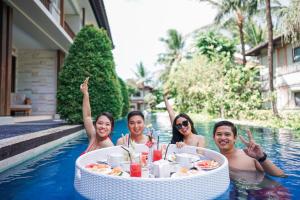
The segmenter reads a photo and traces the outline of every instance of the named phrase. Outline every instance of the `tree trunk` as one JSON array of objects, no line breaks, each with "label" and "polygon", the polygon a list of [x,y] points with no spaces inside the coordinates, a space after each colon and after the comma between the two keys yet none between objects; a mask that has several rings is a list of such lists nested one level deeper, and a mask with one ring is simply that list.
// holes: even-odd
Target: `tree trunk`
[{"label": "tree trunk", "polygon": [[245,67],[246,63],[245,48],[244,36],[243,29],[243,24],[242,22],[239,26],[240,39],[242,54],[243,57],[242,60],[243,58],[242,63]]},{"label": "tree trunk", "polygon": [[244,19],[243,15],[242,15],[240,10],[236,11],[237,24],[239,29],[240,41],[242,53],[243,58],[242,59],[242,63],[244,67],[246,64],[245,47],[244,36],[243,29],[243,25]]},{"label": "tree trunk", "polygon": [[271,102],[273,113],[274,115],[278,116],[278,112],[276,104],[276,98],[277,97],[273,98],[274,91],[273,78],[273,30],[271,13],[270,0],[266,0],[266,16],[268,32],[268,59],[269,77],[269,88],[271,95]]}]

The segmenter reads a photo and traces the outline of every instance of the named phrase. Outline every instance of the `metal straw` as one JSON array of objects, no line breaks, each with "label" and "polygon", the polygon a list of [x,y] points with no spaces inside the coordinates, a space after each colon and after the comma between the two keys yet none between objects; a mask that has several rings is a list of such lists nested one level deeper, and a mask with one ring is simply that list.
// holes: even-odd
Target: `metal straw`
[{"label": "metal straw", "polygon": [[168,149],[171,143],[170,142],[167,146],[164,157],[164,160],[166,160],[166,156],[168,151]]},{"label": "metal straw", "polygon": [[128,148],[130,145],[130,139],[131,141],[130,132],[128,135]]},{"label": "metal straw", "polygon": [[127,149],[123,146],[120,147],[122,148],[128,153],[130,161],[131,164],[132,162],[132,160],[129,150]]},{"label": "metal straw", "polygon": [[159,136],[157,136],[157,150],[159,150]]}]

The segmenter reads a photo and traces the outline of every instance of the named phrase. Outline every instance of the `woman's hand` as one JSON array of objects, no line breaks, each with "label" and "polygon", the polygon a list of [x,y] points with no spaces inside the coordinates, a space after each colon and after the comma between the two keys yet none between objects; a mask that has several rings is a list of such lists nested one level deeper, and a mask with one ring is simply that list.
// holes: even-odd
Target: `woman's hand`
[{"label": "woman's hand", "polygon": [[84,95],[88,95],[88,85],[89,77],[87,77],[84,82],[80,85],[80,89],[81,91]]},{"label": "woman's hand", "polygon": [[185,143],[183,142],[176,142],[176,144],[177,148],[181,148],[185,146]]},{"label": "woman's hand", "polygon": [[249,129],[248,131],[247,129],[247,133],[249,140],[250,141],[246,141],[241,135],[239,136],[241,141],[246,145],[246,148],[244,150],[245,153],[249,156],[258,160],[264,156],[264,153],[260,145],[255,143],[254,139],[253,138],[252,134]]}]

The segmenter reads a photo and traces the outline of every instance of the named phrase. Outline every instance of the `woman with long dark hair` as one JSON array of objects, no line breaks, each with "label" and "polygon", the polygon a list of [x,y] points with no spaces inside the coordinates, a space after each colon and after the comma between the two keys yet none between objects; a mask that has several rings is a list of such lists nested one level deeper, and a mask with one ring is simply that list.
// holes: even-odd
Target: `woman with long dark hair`
[{"label": "woman with long dark hair", "polygon": [[87,149],[86,149],[84,153],[98,149],[107,147],[114,146],[109,136],[111,133],[114,127],[114,120],[112,114],[108,112],[104,112],[97,116],[96,121],[95,119],[95,124],[93,124],[90,105],[88,89],[88,82],[89,78],[88,78],[80,85],[80,89],[83,94],[83,102],[82,106],[83,114],[83,120],[85,129],[89,140],[89,144]]},{"label": "woman with long dark hair", "polygon": [[171,143],[177,145],[177,147],[181,147],[185,145],[188,145],[200,147],[204,147],[205,145],[205,140],[203,136],[199,135],[198,136],[195,127],[194,129],[194,124],[190,117],[187,114],[181,113],[176,116],[174,111],[172,107],[169,103],[166,94],[164,96],[164,100],[170,119],[172,126],[172,131],[173,137],[172,135]]}]

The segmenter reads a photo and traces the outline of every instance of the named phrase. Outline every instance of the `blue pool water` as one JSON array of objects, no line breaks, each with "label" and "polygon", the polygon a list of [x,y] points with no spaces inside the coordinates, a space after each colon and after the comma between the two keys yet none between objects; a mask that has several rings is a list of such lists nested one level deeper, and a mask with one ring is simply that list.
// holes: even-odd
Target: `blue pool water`
[{"label": "blue pool water", "polygon": [[[27,162],[6,171],[0,174],[0,199],[13,199],[17,200],[36,199],[83,199],[75,190],[73,186],[74,174],[74,166],[76,158],[84,151],[87,146],[87,137],[83,135]],[[246,183],[242,181],[231,181],[230,187],[227,192],[219,199],[299,199],[300,193],[300,139],[294,137],[291,133],[281,130],[274,130],[250,127],[258,144],[261,144],[271,160],[281,168],[288,174],[288,178],[282,178],[266,177],[258,184],[253,181],[253,175],[250,182]],[[171,129],[168,116],[164,114],[153,115],[147,118],[147,123],[151,123],[156,130],[160,130],[161,139],[167,143],[171,137]],[[205,136],[209,148],[217,150],[212,139],[211,135],[213,123],[203,123],[195,121],[196,128],[199,133]],[[118,120],[112,137],[113,143],[123,133],[128,133],[126,120]],[[239,127],[241,134],[245,135],[245,132],[240,130],[247,127],[241,126]],[[249,176],[242,173],[235,173],[245,178]],[[236,144],[241,147],[243,145],[239,142]],[[255,174],[255,178],[260,180]]]}]

